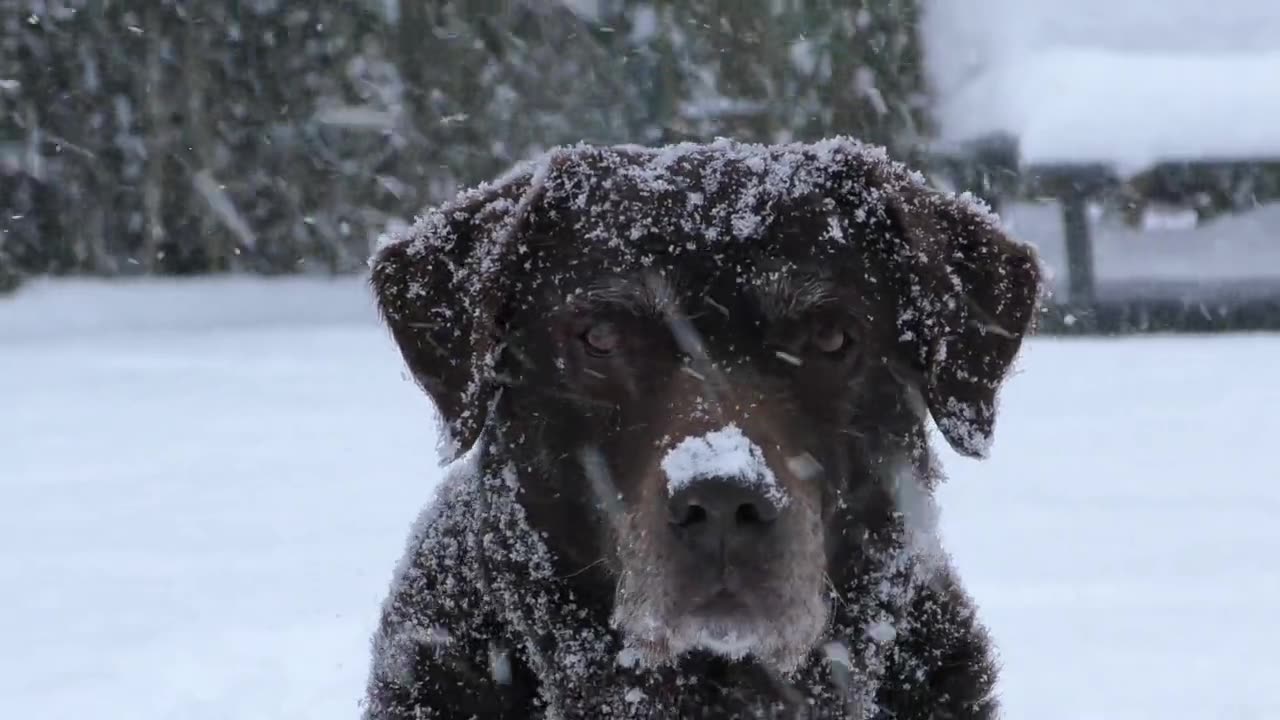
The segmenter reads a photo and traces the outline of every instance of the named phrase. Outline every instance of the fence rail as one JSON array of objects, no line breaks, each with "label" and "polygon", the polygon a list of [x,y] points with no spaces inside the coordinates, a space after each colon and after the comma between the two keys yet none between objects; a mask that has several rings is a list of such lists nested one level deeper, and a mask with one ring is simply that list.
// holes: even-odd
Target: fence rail
[{"label": "fence rail", "polygon": [[[1060,278],[1046,303],[1039,332],[1066,335],[1159,332],[1202,332],[1280,330],[1280,226],[1268,229],[1272,251],[1264,256],[1240,258],[1248,273],[1237,277],[1191,273],[1174,280],[1136,267],[1124,278],[1099,274],[1099,249],[1089,208],[1103,206],[1134,224],[1149,203],[1174,202],[1194,212],[1197,224],[1252,210],[1266,203],[1280,203],[1280,160],[1269,158],[1220,159],[1210,158],[1164,162],[1128,179],[1103,163],[1020,164],[1014,138],[994,135],[963,146],[941,149],[932,156],[932,168],[959,189],[970,189],[1006,214],[1013,202],[1051,199],[1058,204],[1063,249],[1052,269]],[[1150,260],[1155,265],[1161,250],[1152,249]],[[1032,236],[1023,238],[1040,245],[1046,239]],[[1270,261],[1275,267],[1258,267]]]}]

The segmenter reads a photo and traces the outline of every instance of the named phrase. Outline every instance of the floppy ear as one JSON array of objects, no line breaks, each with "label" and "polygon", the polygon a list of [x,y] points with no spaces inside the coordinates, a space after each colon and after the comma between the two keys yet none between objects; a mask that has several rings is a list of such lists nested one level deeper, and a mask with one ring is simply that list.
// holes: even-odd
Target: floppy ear
[{"label": "floppy ear", "polygon": [[1040,296],[1040,272],[1034,250],[1005,236],[995,216],[968,196],[946,195],[914,182],[890,196],[888,214],[899,235],[890,260],[898,284],[898,347],[921,377],[921,389],[939,430],[955,450],[970,457],[986,457],[992,439],[996,415],[996,396],[1026,334],[1030,331]]},{"label": "floppy ear", "polygon": [[450,460],[472,446],[479,436],[495,387],[485,368],[498,341],[492,307],[481,300],[482,284],[491,278],[482,270],[480,258],[508,228],[519,197],[527,186],[527,177],[464,195],[458,201],[427,212],[413,226],[381,247],[371,260],[371,282],[381,314],[415,380],[433,400],[444,422],[446,459]]}]

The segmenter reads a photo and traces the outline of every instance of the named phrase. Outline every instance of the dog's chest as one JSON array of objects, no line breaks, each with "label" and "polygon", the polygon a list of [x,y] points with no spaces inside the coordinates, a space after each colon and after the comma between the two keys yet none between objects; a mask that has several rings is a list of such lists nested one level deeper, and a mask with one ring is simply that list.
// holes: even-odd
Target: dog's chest
[{"label": "dog's chest", "polygon": [[713,661],[684,663],[679,667],[654,670],[622,670],[597,676],[590,681],[570,687],[554,687],[565,679],[551,677],[538,690],[539,718],[566,720],[580,718],[625,718],[629,720],[662,720],[714,718],[752,720],[819,720],[858,717],[857,702],[823,667],[815,665],[787,679],[772,674],[756,664]]}]

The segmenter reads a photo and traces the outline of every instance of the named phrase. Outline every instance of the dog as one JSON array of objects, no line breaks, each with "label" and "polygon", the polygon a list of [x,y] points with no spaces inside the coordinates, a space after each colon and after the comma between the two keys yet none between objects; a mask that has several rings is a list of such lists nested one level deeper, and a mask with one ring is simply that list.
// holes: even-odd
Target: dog
[{"label": "dog", "polygon": [[991,718],[998,712],[992,644],[937,540],[933,494],[941,474],[929,444],[930,424],[962,455],[984,457],[993,438],[997,396],[1040,304],[1041,272],[1033,250],[1005,236],[996,217],[969,197],[942,194],[882,150],[840,137],[809,144],[753,145],[724,140],[659,148],[577,145],[557,148],[424,214],[411,228],[383,243],[371,261],[371,281],[382,316],[409,369],[439,412],[448,471],[436,498],[416,522],[374,636],[365,714],[368,720],[451,718]]}]

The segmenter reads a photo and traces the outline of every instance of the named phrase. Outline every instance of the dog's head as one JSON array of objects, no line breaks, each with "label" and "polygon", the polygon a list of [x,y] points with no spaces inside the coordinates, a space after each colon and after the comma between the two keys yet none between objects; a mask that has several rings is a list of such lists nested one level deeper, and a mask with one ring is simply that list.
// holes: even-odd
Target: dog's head
[{"label": "dog's head", "polygon": [[424,217],[405,238],[384,247],[375,258],[372,278],[385,317],[415,377],[432,396],[458,448],[466,448],[488,427],[525,467],[522,503],[568,569],[586,568],[606,586],[614,622],[648,658],[663,661],[698,647],[733,656],[749,653],[780,667],[792,667],[811,650],[827,623],[830,579],[842,577],[860,539],[893,516],[885,475],[922,449],[928,414],[953,448],[972,457],[985,454],[994,428],[997,391],[1033,318],[1040,280],[1033,254],[1004,236],[993,218],[968,201],[934,192],[906,168],[855,142],[762,147],[725,142],[660,150],[576,147],[557,151]]}]

